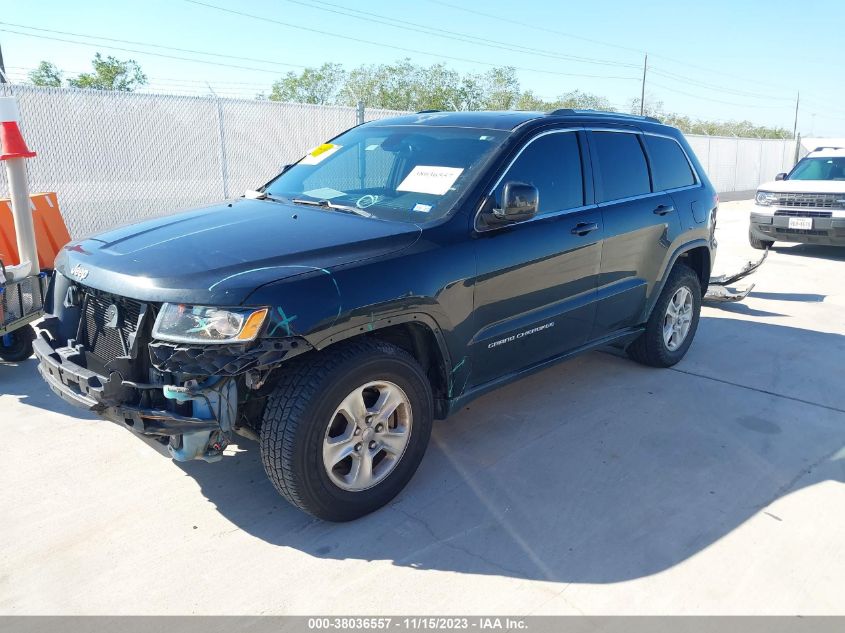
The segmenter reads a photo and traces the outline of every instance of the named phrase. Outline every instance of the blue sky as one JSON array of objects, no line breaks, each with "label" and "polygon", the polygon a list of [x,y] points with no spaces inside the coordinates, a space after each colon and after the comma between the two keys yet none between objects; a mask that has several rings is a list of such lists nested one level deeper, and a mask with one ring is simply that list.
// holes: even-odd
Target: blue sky
[{"label": "blue sky", "polygon": [[[264,90],[283,72],[339,61],[349,68],[364,63],[384,63],[407,57],[420,64],[443,62],[460,71],[483,72],[490,64],[518,66],[521,85],[548,99],[574,89],[601,94],[621,108],[639,93],[644,51],[648,52],[651,69],[646,98],[663,101],[665,109],[700,118],[740,119],[792,129],[796,89],[802,92],[798,129],[805,135],[845,136],[845,85],[843,81],[845,4],[840,0],[743,2],[722,0],[690,3],[662,0],[645,3],[617,0],[590,2],[478,0],[320,0],[205,0],[201,2],[268,18],[261,20],[227,13],[182,0],[125,0],[121,2],[42,0],[35,2],[1,0],[0,37],[6,68],[15,81],[45,58],[71,74],[89,69],[95,51],[139,61],[154,91],[208,94],[207,82],[219,96],[251,97]],[[373,13],[383,20],[404,20],[406,29],[335,13],[350,10]],[[236,60],[148,47],[146,43],[264,61]],[[24,27],[135,41],[146,45],[99,41]],[[438,30],[444,37],[416,31],[408,22]],[[150,52],[213,62],[201,63],[154,56]],[[532,48],[534,52],[502,50],[502,44]],[[460,42],[443,30],[475,40]],[[43,37],[89,43],[83,45]]]}]

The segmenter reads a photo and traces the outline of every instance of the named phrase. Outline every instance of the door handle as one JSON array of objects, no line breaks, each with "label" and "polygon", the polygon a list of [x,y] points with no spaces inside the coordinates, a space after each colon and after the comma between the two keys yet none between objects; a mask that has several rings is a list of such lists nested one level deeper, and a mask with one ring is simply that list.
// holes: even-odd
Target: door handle
[{"label": "door handle", "polygon": [[594,231],[598,230],[599,227],[597,223],[580,222],[571,229],[571,232],[573,235],[584,236]]},{"label": "door handle", "polygon": [[660,216],[663,216],[674,211],[674,206],[670,205],[665,205],[661,204],[653,210],[653,213]]}]

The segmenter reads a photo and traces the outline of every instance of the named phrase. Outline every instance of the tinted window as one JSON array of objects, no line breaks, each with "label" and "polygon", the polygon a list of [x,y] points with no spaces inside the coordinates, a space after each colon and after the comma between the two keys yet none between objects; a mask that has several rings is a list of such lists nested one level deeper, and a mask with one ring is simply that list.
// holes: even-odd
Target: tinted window
[{"label": "tinted window", "polygon": [[672,139],[645,135],[645,140],[650,155],[655,191],[664,190],[687,186],[695,184],[695,180],[690,166],[685,154],[678,143]]},{"label": "tinted window", "polygon": [[539,190],[539,214],[548,213],[582,206],[584,202],[583,191],[583,181],[579,145],[576,132],[547,134],[538,138],[527,146],[510,168],[495,192],[497,203],[501,203],[501,192],[505,182],[512,181],[524,182],[534,185]]},{"label": "tinted window", "polygon": [[646,161],[637,135],[628,133],[596,132],[592,134],[592,145],[598,160],[603,193],[601,197],[602,201],[612,200],[649,193],[651,189]]}]

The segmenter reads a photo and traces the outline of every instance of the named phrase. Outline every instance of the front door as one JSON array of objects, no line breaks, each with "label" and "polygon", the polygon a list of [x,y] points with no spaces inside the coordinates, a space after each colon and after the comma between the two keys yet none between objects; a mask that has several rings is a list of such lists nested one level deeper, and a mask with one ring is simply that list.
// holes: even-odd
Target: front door
[{"label": "front door", "polygon": [[475,242],[478,266],[474,295],[476,333],[471,342],[472,368],[469,386],[476,386],[523,369],[583,345],[592,329],[595,312],[595,295],[600,267],[603,231],[601,212],[592,203],[592,191],[585,184],[581,147],[584,142],[583,134],[575,131],[555,131],[544,133],[531,139],[507,170],[494,191],[496,204],[501,203],[501,190],[507,181],[531,183],[539,190],[539,211],[536,217],[527,221],[480,231]]}]

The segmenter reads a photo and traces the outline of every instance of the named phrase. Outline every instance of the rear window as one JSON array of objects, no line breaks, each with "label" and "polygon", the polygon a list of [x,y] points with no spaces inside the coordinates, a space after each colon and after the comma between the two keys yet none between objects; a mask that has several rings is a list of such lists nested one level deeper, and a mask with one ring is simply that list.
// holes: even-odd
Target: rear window
[{"label": "rear window", "polygon": [[650,193],[651,189],[649,175],[645,157],[637,134],[610,132],[593,132],[592,137],[592,146],[598,159],[601,188],[601,201],[608,201]]},{"label": "rear window", "polygon": [[646,135],[645,140],[651,160],[653,181],[655,191],[665,190],[688,186],[695,184],[695,179],[688,160],[679,144],[674,140],[669,138]]}]

